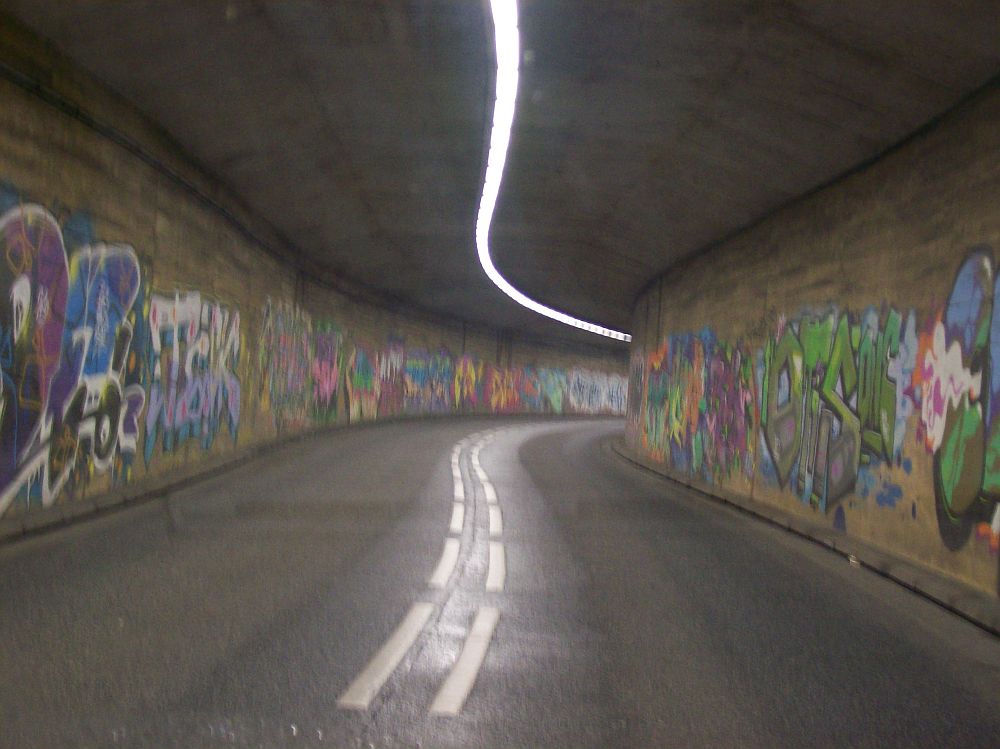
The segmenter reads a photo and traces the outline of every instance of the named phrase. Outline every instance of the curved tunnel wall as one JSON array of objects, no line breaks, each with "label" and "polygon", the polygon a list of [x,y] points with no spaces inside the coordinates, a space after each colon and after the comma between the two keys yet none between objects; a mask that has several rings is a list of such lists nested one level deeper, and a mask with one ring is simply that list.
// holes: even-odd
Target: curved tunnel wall
[{"label": "curved tunnel wall", "polygon": [[91,125],[5,77],[0,83],[0,531],[8,535],[186,478],[291,435],[329,426],[403,417],[463,413],[623,414],[627,387],[625,357],[524,343],[493,330],[467,330],[461,323],[424,320],[351,299],[307,279],[293,266],[252,242],[217,210],[185,188],[195,181],[215,202],[229,199],[132,111],[35,43],[6,28],[0,39],[0,58],[128,131],[129,140],[144,139],[171,170],[158,169]]},{"label": "curved tunnel wall", "polygon": [[750,498],[814,520],[997,595],[1000,524],[1000,284],[1000,90],[992,87],[930,129],[858,173],[798,202],[658,279],[637,301],[634,312],[626,441],[640,456],[666,474],[720,495]]}]

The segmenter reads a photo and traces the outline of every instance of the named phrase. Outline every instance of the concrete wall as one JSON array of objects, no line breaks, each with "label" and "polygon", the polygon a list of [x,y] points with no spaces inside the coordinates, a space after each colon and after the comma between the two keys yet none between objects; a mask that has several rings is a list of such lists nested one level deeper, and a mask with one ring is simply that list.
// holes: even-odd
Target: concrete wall
[{"label": "concrete wall", "polygon": [[724,496],[747,497],[820,522],[996,595],[1000,525],[1000,280],[1000,90],[994,87],[873,165],[794,204],[662,277],[638,299],[634,312],[627,442],[642,456],[668,474]]},{"label": "concrete wall", "polygon": [[0,33],[0,61],[44,86],[34,93],[8,70],[0,80],[0,532],[9,533],[83,512],[195,474],[282,438],[321,427],[396,417],[465,413],[624,413],[625,357],[529,344],[491,330],[469,329],[456,321],[431,321],[352,299],[306,277],[273,235],[266,244],[252,238],[269,232],[230,195],[191,165],[161,132],[36,41],[6,26]]}]

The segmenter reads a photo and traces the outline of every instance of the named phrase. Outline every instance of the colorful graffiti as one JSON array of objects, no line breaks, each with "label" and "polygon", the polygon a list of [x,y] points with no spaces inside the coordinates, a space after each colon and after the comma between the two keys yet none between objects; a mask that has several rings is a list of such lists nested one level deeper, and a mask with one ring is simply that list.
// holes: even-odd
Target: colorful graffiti
[{"label": "colorful graffiti", "polygon": [[391,335],[382,349],[357,342],[330,321],[314,322],[311,317],[292,305],[268,301],[262,310],[263,330],[258,366],[261,380],[260,403],[264,409],[271,412],[278,426],[367,421],[406,415],[475,412],[499,414],[523,413],[624,415],[629,381],[624,376],[576,368],[569,370],[544,367],[501,367],[483,361],[469,352],[455,358],[446,350],[431,352],[422,348],[408,348],[403,339]]},{"label": "colorful graffiti", "polygon": [[236,445],[245,407],[271,416],[277,430],[416,414],[463,412],[516,412],[613,411],[623,406],[624,379],[583,371],[493,367],[471,355],[453,358],[449,352],[407,348],[403,339],[390,337],[382,348],[357,343],[332,321],[315,321],[296,305],[268,299],[263,306],[255,367],[245,362],[240,310],[194,289],[155,291],[132,246],[97,241],[86,214],[55,215],[40,205],[25,203],[14,189],[0,189],[0,287],[8,301],[0,306],[0,514],[48,506],[86,490],[94,476],[106,476],[102,488],[133,480],[137,469],[148,471],[162,455],[212,450],[224,434],[228,445]]},{"label": "colorful graffiti", "polygon": [[147,465],[152,461],[156,445],[160,444],[162,452],[173,452],[190,439],[197,439],[202,449],[210,449],[220,429],[225,426],[235,441],[240,423],[241,385],[236,373],[242,348],[239,313],[202,297],[198,291],[151,296],[148,310],[149,338],[148,371],[150,376],[144,454]]},{"label": "colorful graffiti", "polygon": [[409,414],[426,413],[446,413],[452,408],[453,368],[451,357],[445,352],[431,353],[419,349],[406,352],[404,379],[404,411]]},{"label": "colorful graffiti", "polygon": [[10,304],[0,306],[0,515],[13,508],[23,512],[37,506],[50,507],[62,494],[71,497],[86,487],[95,475],[107,474],[112,482],[130,481],[140,442],[148,465],[157,443],[167,452],[191,437],[198,437],[201,448],[208,449],[222,425],[235,438],[240,419],[241,391],[236,369],[241,349],[238,312],[203,300],[196,291],[168,296],[149,294],[133,247],[95,241],[87,217],[73,214],[62,224],[44,207],[17,201],[0,218],[0,288],[6,289]]},{"label": "colorful graffiti", "polygon": [[342,333],[334,326],[328,323],[324,325],[317,325],[317,329],[312,334],[312,353],[311,372],[313,392],[313,406],[315,418],[321,422],[328,422],[337,419],[337,397],[340,390]]},{"label": "colorful graffiti", "polygon": [[521,406],[521,372],[515,369],[492,366],[487,367],[486,398],[491,412],[499,414],[506,414],[518,412]]},{"label": "colorful graffiti", "polygon": [[139,265],[131,246],[92,243],[68,254],[61,227],[55,217],[40,205],[17,205],[0,216],[0,288],[6,288],[9,305],[0,306],[0,515],[11,506],[51,505],[67,483],[82,484],[95,472],[107,472],[120,452],[134,453],[144,394],[141,387],[125,375],[131,345],[134,321],[133,309],[140,287]]},{"label": "colorful graffiti", "polygon": [[[832,311],[816,317],[804,316],[796,322],[780,321],[775,335],[765,346],[762,359],[761,408],[762,435],[779,484],[796,492],[802,499],[824,511],[832,510],[836,503],[854,489],[861,466],[873,461],[893,462],[899,459],[907,409],[900,407],[900,397],[907,383],[896,381],[902,372],[914,370],[913,356],[916,347],[909,341],[902,347],[903,317],[891,307],[883,316],[870,309],[858,319]],[[912,336],[913,324],[908,321],[904,332]]]},{"label": "colorful graffiti", "polygon": [[356,346],[353,351],[348,362],[347,390],[349,419],[352,422],[373,420],[377,418],[380,389],[380,382],[375,364],[367,350],[360,346]]},{"label": "colorful graffiti", "polygon": [[[835,528],[846,529],[846,506],[865,505],[917,516],[918,496],[905,497],[914,487],[914,448],[926,456],[919,463],[931,466],[934,505],[940,538],[948,549],[959,550],[975,537],[996,555],[1000,550],[1000,375],[1000,281],[992,248],[980,246],[970,250],[956,273],[946,304],[920,322],[915,311],[902,312],[889,305],[854,313],[843,311],[806,312],[791,320],[781,317],[755,356],[742,343],[730,347],[707,329],[698,334],[669,334],[653,352],[634,347],[630,362],[626,438],[638,451],[675,471],[713,483],[755,477],[794,494],[803,503],[832,516]],[[568,392],[572,403],[587,394],[571,380]]]},{"label": "colorful graffiti", "polygon": [[464,354],[455,361],[454,372],[454,387],[453,402],[458,411],[475,409],[483,400],[484,374],[484,364],[469,354]]},{"label": "colorful graffiti", "polygon": [[378,354],[376,368],[378,375],[379,390],[378,395],[378,414],[383,418],[396,416],[403,413],[405,368],[406,364],[406,351],[403,341],[394,337],[390,337],[387,347]]},{"label": "colorful graffiti", "polygon": [[933,475],[938,521],[943,542],[950,549],[962,548],[974,530],[996,551],[1000,537],[1000,369],[1000,304],[995,304],[1000,286],[991,247],[981,246],[971,251],[957,272],[947,304],[934,321],[931,334],[923,339],[914,379],[922,389],[921,423],[926,446],[933,454]]},{"label": "colorful graffiti", "polygon": [[262,311],[262,331],[258,355],[259,387],[258,394],[262,409],[273,413],[277,426],[302,426],[308,424],[315,391],[311,385],[313,362],[312,320],[310,316],[296,306],[283,301],[275,302],[268,299]]},{"label": "colorful graffiti", "polygon": [[[751,477],[755,464],[755,439],[758,421],[756,390],[751,355],[742,345],[730,346],[719,341],[710,330],[697,335],[674,335],[666,338],[660,348],[648,356],[642,378],[644,385],[634,415],[629,417],[646,451],[655,459],[669,462],[675,469],[715,482],[741,475]],[[632,374],[642,363],[633,359]]]}]

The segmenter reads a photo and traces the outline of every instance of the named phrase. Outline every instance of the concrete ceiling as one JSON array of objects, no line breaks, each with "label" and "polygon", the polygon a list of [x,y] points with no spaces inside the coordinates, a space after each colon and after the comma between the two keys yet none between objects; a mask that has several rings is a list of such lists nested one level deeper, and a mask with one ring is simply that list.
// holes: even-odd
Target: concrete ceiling
[{"label": "concrete ceiling", "polygon": [[[517,118],[492,243],[497,266],[517,287],[551,306],[627,330],[633,297],[656,273],[883,151],[1000,72],[1000,4],[992,0],[860,0],[741,2],[734,0],[519,0],[524,55]],[[469,319],[545,335],[583,336],[522,310],[492,288],[475,258],[474,226],[492,99],[492,37],[484,0],[256,0],[123,1],[0,0],[0,5],[157,120],[192,155],[321,268],[425,307]]]}]

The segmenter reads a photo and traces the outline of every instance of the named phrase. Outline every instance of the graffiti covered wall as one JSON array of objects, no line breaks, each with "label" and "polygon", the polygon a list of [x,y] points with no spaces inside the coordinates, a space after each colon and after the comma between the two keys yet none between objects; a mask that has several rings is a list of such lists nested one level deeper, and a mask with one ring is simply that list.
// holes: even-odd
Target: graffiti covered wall
[{"label": "graffiti covered wall", "polygon": [[471,352],[455,355],[444,346],[433,352],[419,345],[410,348],[405,337],[390,332],[381,343],[357,340],[349,328],[329,321],[317,322],[300,308],[267,300],[262,309],[263,329],[260,352],[261,405],[271,413],[277,428],[316,426],[329,423],[351,423],[413,415],[472,414],[625,415],[626,374],[579,367],[498,366]]},{"label": "graffiti covered wall", "polygon": [[[749,498],[781,508],[946,573],[994,595],[1000,590],[1000,217],[1000,133],[980,127],[976,107],[995,107],[1000,96],[993,94],[932,132],[864,171],[801,201],[661,278],[637,301],[634,316],[625,440],[644,460],[667,474],[717,494]],[[961,174],[974,168],[981,177],[973,191],[963,184]]]},{"label": "graffiti covered wall", "polygon": [[[127,129],[130,140],[155,158],[142,159],[88,123],[5,81],[0,87],[0,537],[59,520],[183,480],[297,433],[376,420],[456,414],[623,414],[626,383],[624,360],[607,350],[531,343],[486,327],[409,315],[345,296],[303,273],[293,250],[267,226],[118,101],[105,98],[100,86],[73,68],[48,82],[72,103],[85,90],[107,125]],[[5,27],[2,36],[42,71],[52,67],[51,49]]]},{"label": "graffiti covered wall", "polygon": [[[194,289],[160,288],[150,262],[142,261],[132,246],[96,240],[88,218],[72,213],[62,219],[7,187],[0,217],[0,289],[9,303],[0,304],[0,516],[21,514],[75,499],[92,487],[100,492],[181,463],[195,463],[215,448],[234,449],[241,438],[260,439],[285,432],[392,417],[458,413],[624,414],[626,376],[587,368],[499,367],[470,352],[455,356],[444,347],[432,352],[391,333],[378,345],[354,341],[349,329],[332,320],[318,320],[295,303],[266,298],[259,309],[257,356],[247,357],[240,305]],[[243,435],[247,409],[256,428]]]}]

